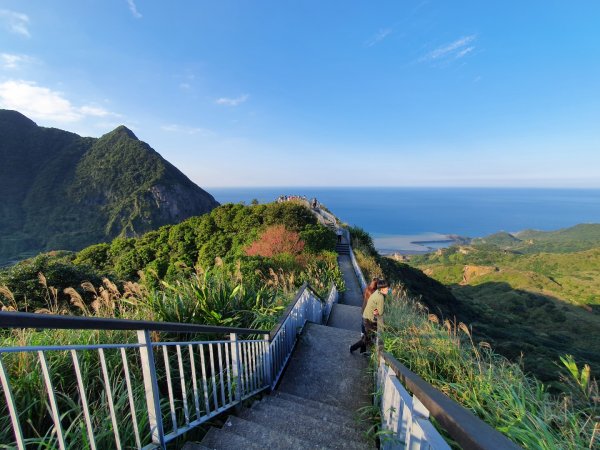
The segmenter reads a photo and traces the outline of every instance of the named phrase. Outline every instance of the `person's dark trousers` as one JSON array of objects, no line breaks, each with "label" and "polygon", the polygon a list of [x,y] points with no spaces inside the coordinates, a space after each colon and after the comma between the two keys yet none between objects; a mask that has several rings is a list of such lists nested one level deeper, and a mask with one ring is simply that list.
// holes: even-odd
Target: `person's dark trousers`
[{"label": "person's dark trousers", "polygon": [[371,321],[363,318],[364,329],[365,327],[365,332],[361,339],[354,344],[350,347],[350,351],[353,352],[360,348],[360,353],[366,353],[367,349],[371,344],[373,340],[374,334],[376,331],[376,322]]}]

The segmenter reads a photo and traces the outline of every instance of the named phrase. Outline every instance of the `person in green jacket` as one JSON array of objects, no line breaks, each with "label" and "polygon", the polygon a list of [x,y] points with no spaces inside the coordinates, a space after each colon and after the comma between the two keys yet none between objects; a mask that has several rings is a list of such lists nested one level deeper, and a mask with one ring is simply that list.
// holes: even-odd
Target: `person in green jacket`
[{"label": "person in green jacket", "polygon": [[376,319],[384,315],[384,300],[390,292],[389,284],[384,280],[378,280],[377,285],[377,289],[369,298],[363,312],[363,321],[365,332],[361,339],[354,344],[350,346],[350,353],[352,353],[359,348],[361,353],[362,354],[366,353],[367,347],[371,345],[375,333],[377,329]]}]

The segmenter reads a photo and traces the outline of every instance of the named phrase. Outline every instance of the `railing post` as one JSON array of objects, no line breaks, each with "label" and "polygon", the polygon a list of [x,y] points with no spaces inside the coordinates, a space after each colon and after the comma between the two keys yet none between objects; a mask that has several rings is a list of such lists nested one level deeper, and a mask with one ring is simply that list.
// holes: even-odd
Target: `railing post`
[{"label": "railing post", "polygon": [[232,368],[233,380],[235,380],[234,403],[240,403],[242,398],[241,383],[241,373],[242,375],[241,358],[238,342],[237,333],[230,333],[230,340],[232,360],[231,362]]},{"label": "railing post", "polygon": [[141,362],[149,420],[149,424],[152,438],[152,443],[159,446],[164,450],[166,447],[160,405],[160,401],[155,362],[154,357],[150,332],[147,330],[137,330],[138,341],[141,345],[140,350]]},{"label": "railing post", "polygon": [[271,355],[270,334],[263,334],[264,356],[264,362],[265,366],[264,370],[266,383],[269,387],[269,391],[272,387],[273,378],[272,369],[272,359]]}]

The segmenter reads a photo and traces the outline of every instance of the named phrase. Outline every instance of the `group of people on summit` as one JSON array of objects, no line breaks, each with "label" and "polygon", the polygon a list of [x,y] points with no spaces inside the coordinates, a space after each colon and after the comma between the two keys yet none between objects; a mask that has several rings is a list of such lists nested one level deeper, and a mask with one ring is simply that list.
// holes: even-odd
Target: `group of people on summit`
[{"label": "group of people on summit", "polygon": [[384,299],[391,297],[391,289],[387,281],[383,279],[374,278],[366,288],[363,296],[362,315],[362,332],[360,340],[350,346],[350,354],[360,348],[360,354],[367,354],[367,349],[372,343],[377,330],[377,319],[383,316],[384,312]]}]

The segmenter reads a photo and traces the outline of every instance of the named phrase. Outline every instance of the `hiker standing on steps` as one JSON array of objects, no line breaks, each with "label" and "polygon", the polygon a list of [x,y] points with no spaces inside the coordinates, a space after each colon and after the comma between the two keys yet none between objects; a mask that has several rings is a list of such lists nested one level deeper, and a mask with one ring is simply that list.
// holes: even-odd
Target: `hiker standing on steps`
[{"label": "hiker standing on steps", "polygon": [[341,228],[339,226],[337,229],[336,227],[337,243],[340,244],[342,243],[342,237],[343,233]]},{"label": "hiker standing on steps", "polygon": [[364,292],[363,297],[363,302],[361,312],[361,331],[363,336],[366,332],[364,324],[364,320],[362,320],[362,315],[367,305],[367,303],[370,297],[377,289],[378,278],[373,278],[371,282],[367,286]]},{"label": "hiker standing on steps", "polygon": [[350,353],[352,353],[360,347],[361,354],[365,354],[368,346],[370,346],[377,329],[377,325],[376,321],[378,317],[383,316],[384,312],[384,300],[390,291],[389,284],[384,280],[378,280],[377,285],[377,289],[369,298],[366,306],[363,312],[363,320],[365,331],[364,336],[357,342],[350,347]]}]

